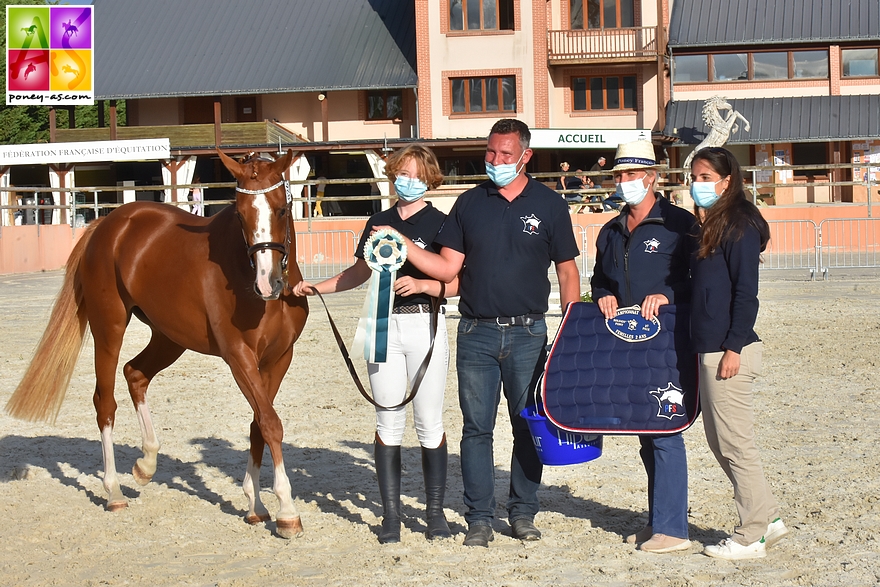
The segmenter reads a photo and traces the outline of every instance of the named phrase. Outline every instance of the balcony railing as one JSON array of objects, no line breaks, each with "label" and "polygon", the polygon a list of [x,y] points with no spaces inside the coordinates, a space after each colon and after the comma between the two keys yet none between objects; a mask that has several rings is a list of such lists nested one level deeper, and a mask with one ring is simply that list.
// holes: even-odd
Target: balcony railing
[{"label": "balcony railing", "polygon": [[[215,146],[214,124],[189,124],[185,125],[140,126],[117,127],[117,139],[132,139],[169,138],[171,148],[198,147]],[[243,123],[221,123],[221,144],[225,146],[240,145],[275,145],[281,142],[286,144],[306,141],[303,138],[271,121]],[[105,141],[111,139],[109,127],[97,128],[67,129],[56,129],[56,142]]]},{"label": "balcony railing", "polygon": [[548,59],[551,64],[585,64],[600,61],[604,62],[613,61],[623,62],[632,61],[647,61],[656,60],[658,56],[657,26],[609,29],[565,30],[549,31],[549,50]]}]

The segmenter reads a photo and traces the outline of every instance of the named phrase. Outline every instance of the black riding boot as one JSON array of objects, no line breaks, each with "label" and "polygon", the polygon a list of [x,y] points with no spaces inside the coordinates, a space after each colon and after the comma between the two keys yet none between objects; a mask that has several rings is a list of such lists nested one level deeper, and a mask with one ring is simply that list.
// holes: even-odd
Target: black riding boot
[{"label": "black riding boot", "polygon": [[400,542],[400,498],[401,476],[401,446],[385,446],[377,436],[374,445],[374,456],[379,488],[383,506],[383,518],[381,528],[378,537],[380,543],[395,543]]},{"label": "black riding boot", "polygon": [[447,474],[448,452],[445,434],[440,446],[434,449],[421,448],[422,454],[422,464],[426,495],[426,516],[427,528],[426,537],[430,540],[437,538],[450,538],[452,534],[446,520],[443,508]]}]

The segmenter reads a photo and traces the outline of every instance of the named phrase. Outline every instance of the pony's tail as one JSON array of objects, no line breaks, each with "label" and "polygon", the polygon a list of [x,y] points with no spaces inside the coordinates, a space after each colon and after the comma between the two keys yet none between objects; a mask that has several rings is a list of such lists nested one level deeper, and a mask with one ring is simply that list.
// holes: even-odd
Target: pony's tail
[{"label": "pony's tail", "polygon": [[87,322],[86,310],[82,303],[82,292],[77,275],[86,247],[98,222],[93,222],[87,229],[72,251],[68,260],[63,285],[56,299],[49,321],[29,366],[21,381],[6,405],[6,412],[13,417],[29,421],[43,421],[55,423],[84,340],[84,333]]}]

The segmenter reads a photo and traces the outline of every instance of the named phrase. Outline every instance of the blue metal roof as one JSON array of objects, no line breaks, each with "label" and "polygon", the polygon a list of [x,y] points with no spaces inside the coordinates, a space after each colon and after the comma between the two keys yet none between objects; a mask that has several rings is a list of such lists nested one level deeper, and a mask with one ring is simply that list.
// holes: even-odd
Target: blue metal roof
[{"label": "blue metal roof", "polygon": [[295,92],[343,89],[379,89],[416,87],[414,2],[408,0],[124,0],[95,0],[95,93],[97,99],[104,99]]},{"label": "blue metal roof", "polygon": [[[745,131],[740,123],[740,130],[731,136],[729,144],[759,144],[777,142],[819,142],[845,140],[875,139],[880,136],[880,95],[848,95],[844,96],[822,96],[732,99],[726,101],[750,122],[750,131]],[[709,130],[703,122],[701,117],[704,101],[698,100],[669,102],[664,135],[676,137],[686,144],[697,144],[704,139]]]},{"label": "blue metal roof", "polygon": [[670,17],[668,45],[673,49],[689,47],[709,47],[739,45],[812,43],[880,40],[880,0],[674,0]]}]

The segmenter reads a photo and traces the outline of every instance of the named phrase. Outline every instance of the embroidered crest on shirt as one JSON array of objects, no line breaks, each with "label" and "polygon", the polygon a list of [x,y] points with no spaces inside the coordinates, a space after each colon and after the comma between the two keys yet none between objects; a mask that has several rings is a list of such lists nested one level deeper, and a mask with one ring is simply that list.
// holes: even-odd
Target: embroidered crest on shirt
[{"label": "embroidered crest on shirt", "polygon": [[525,217],[520,217],[524,224],[523,232],[530,234],[539,234],[538,232],[539,226],[542,221],[533,214],[529,216]]},{"label": "embroidered crest on shirt", "polygon": [[661,243],[655,238],[652,238],[649,240],[643,242],[646,246],[645,253],[653,253],[658,252],[658,248]]},{"label": "embroidered crest on shirt", "polygon": [[417,237],[413,242],[415,245],[422,249],[426,249],[427,245],[421,238],[422,237]]},{"label": "embroidered crest on shirt", "polygon": [[649,391],[650,395],[654,396],[659,403],[658,417],[662,417],[671,420],[675,417],[686,417],[686,412],[683,402],[684,395],[683,391],[670,382],[665,388]]}]

